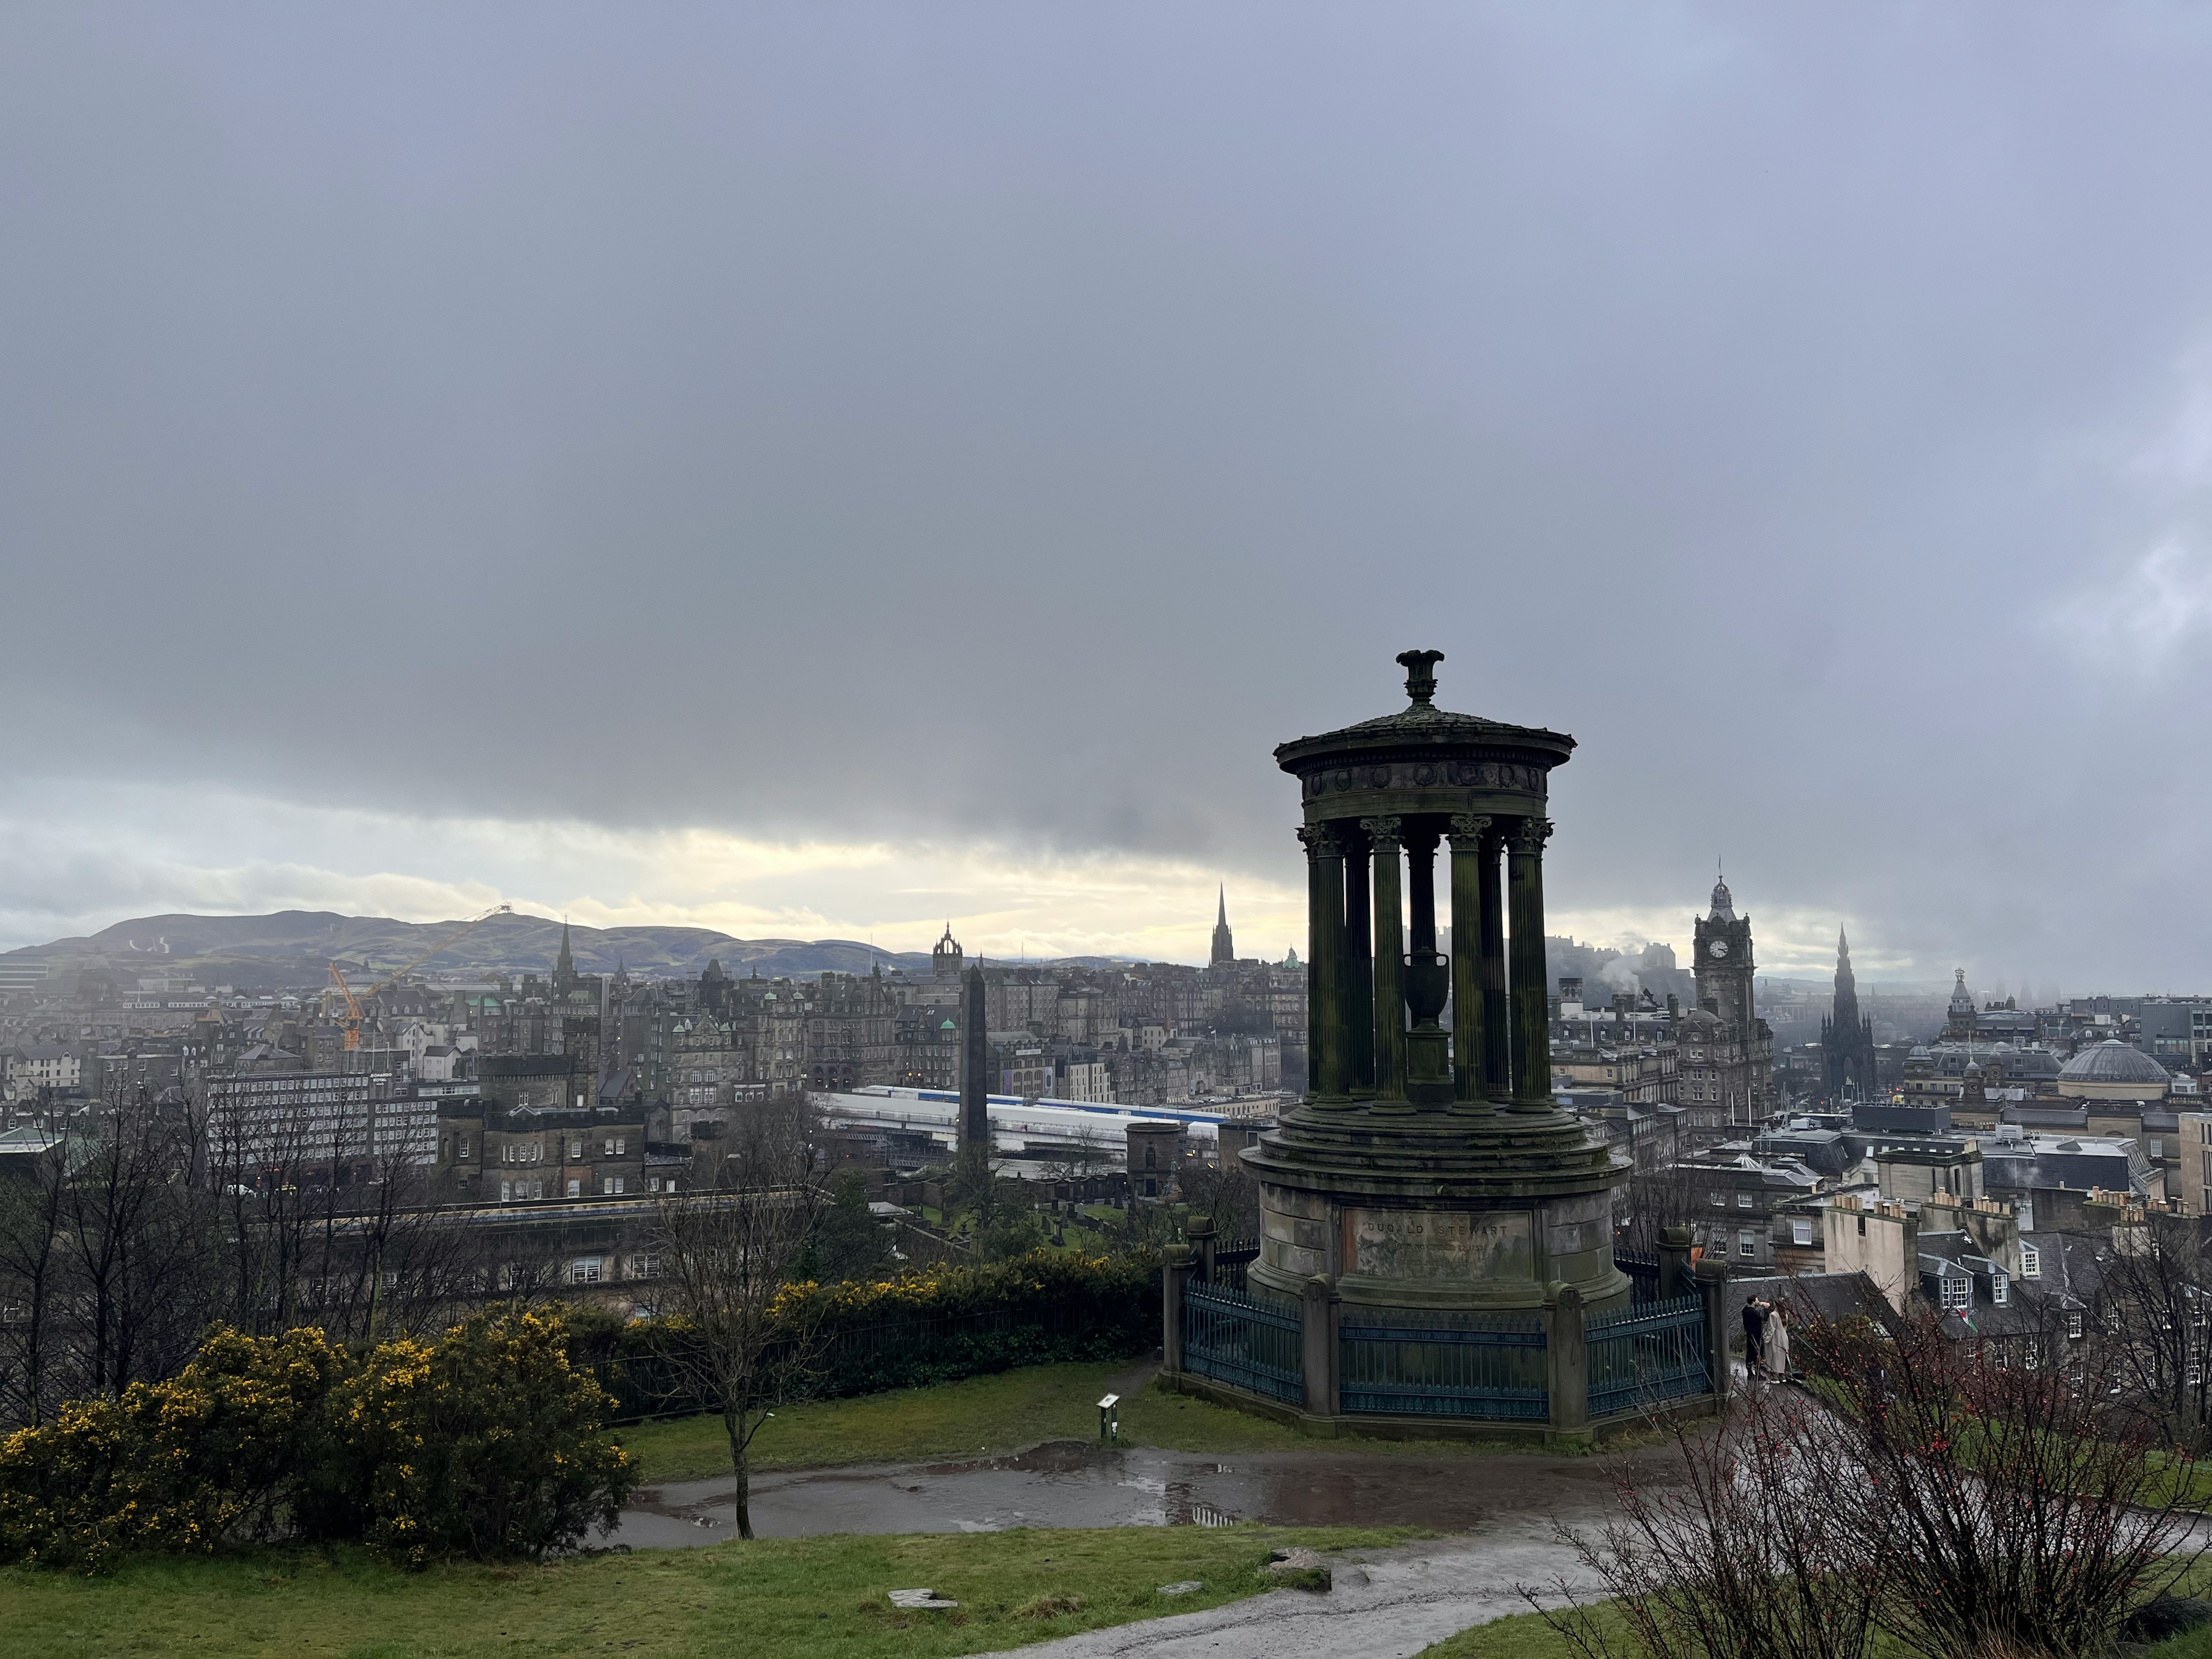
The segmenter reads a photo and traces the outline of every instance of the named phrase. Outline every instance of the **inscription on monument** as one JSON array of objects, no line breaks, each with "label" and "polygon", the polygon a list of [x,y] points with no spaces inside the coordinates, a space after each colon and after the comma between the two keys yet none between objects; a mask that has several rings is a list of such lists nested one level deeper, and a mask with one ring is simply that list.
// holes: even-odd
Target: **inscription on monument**
[{"label": "inscription on monument", "polygon": [[1346,1256],[1355,1273],[1376,1278],[1462,1281],[1497,1278],[1529,1279],[1534,1270],[1530,1216],[1520,1212],[1472,1214],[1462,1212],[1349,1209],[1345,1212]]}]

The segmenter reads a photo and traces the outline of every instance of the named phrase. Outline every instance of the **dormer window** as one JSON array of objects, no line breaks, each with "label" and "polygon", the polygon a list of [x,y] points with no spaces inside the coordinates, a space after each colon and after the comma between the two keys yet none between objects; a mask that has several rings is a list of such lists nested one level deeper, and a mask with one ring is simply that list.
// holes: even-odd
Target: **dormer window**
[{"label": "dormer window", "polygon": [[2040,1277],[2040,1254],[2038,1247],[2024,1243],[2020,1248],[2020,1276],[2025,1279],[2035,1279]]}]

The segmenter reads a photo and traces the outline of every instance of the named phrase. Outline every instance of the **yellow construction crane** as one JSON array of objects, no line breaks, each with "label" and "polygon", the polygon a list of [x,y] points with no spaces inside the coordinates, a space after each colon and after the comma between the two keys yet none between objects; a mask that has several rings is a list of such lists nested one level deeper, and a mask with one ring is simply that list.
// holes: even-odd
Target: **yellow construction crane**
[{"label": "yellow construction crane", "polygon": [[[384,977],[365,994],[373,996],[386,989],[437,955],[453,945],[496,914],[512,914],[512,904],[501,903],[471,920],[410,961]],[[363,1009],[335,959],[329,963],[329,973],[344,1002],[346,1011],[342,1019],[343,1049],[349,1052],[359,1049]]]}]

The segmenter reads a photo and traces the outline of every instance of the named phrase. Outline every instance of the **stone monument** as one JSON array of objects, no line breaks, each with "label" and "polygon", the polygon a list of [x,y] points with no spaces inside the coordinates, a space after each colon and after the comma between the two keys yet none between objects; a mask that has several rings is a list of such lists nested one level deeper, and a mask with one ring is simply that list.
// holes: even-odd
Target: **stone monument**
[{"label": "stone monument", "polygon": [[[1300,782],[1309,878],[1309,1084],[1302,1101],[1241,1155],[1261,1186],[1262,1241],[1248,1281],[1259,1293],[1295,1298],[1325,1279],[1345,1307],[1480,1312],[1540,1309],[1570,1288],[1591,1312],[1627,1304],[1632,1289],[1613,1260],[1611,1211],[1626,1164],[1605,1139],[1554,1103],[1551,1085],[1542,877],[1549,772],[1571,757],[1571,737],[1436,708],[1436,650],[1401,653],[1409,704],[1401,711],[1279,746],[1275,759]],[[1440,949],[1435,891],[1435,854],[1449,847],[1449,951]]]}]

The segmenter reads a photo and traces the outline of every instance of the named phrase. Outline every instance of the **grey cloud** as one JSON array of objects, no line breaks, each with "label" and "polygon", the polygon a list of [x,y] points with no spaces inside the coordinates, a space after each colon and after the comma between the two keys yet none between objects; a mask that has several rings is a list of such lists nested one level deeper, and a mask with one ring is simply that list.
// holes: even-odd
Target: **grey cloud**
[{"label": "grey cloud", "polygon": [[1267,757],[1273,742],[1391,707],[1398,648],[1442,647],[1446,702],[1575,731],[1584,746],[1559,781],[1556,887],[1589,906],[1695,902],[1717,849],[1750,907],[1832,908],[1889,950],[2121,984],[2202,971],[2200,878],[2202,651],[2118,671],[2053,636],[2048,617],[2207,532],[2203,500],[2126,464],[2163,441],[2212,319],[2212,222],[2195,209],[2211,125],[2204,21],[2179,8],[1295,8],[395,9],[16,9],[0,37],[0,525],[16,617],[0,673],[22,767],[155,780],[198,773],[301,800],[778,833],[979,835],[1191,855],[1282,878],[1294,802]]}]

